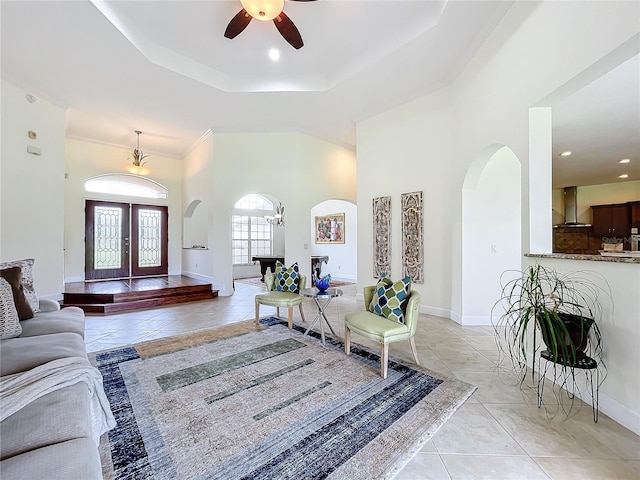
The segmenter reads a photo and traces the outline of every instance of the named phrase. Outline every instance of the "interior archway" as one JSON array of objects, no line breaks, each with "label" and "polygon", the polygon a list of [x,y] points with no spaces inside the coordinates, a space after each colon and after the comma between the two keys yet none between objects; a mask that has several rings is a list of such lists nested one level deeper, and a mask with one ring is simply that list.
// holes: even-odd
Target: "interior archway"
[{"label": "interior archway", "polygon": [[[331,199],[319,203],[311,208],[310,217],[310,256],[326,256],[330,259],[326,262],[321,264],[321,275],[331,274],[333,279],[351,282],[356,282],[357,278],[357,205],[350,201],[338,199]],[[316,219],[334,215],[332,214],[344,214],[343,234],[344,236],[341,242],[329,243],[316,243]]]},{"label": "interior archway", "polygon": [[490,311],[493,305],[500,296],[500,275],[507,270],[520,269],[522,256],[521,241],[521,163],[512,150],[506,146],[494,144],[487,147],[480,153],[468,169],[463,186],[462,245],[462,316],[461,323],[465,325],[491,325]]},{"label": "interior archway", "polygon": [[231,222],[233,275],[234,279],[251,279],[261,276],[261,263],[251,261],[254,256],[266,257],[275,256],[285,258],[285,243],[286,211],[283,225],[278,225],[268,220],[269,216],[272,220],[276,213],[276,207],[280,205],[279,200],[272,195],[261,193],[250,193],[237,199],[232,210]]}]

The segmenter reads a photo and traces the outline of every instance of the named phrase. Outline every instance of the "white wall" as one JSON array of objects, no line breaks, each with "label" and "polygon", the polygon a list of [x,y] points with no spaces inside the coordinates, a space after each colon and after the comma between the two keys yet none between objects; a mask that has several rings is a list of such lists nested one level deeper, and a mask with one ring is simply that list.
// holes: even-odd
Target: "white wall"
[{"label": "white wall", "polygon": [[449,92],[445,90],[407,104],[358,124],[357,129],[358,175],[358,287],[374,284],[377,279],[373,276],[373,225],[372,198],[391,196],[391,277],[397,279],[402,275],[401,254],[401,194],[417,191],[423,191],[424,244],[425,284],[413,284],[412,288],[421,292],[423,305],[450,310],[452,278],[451,263],[455,223],[460,221],[461,204],[459,198],[463,178],[456,179],[454,157],[452,153],[454,143],[453,114]]},{"label": "white wall", "polygon": [[[520,269],[522,255],[521,248],[521,214],[520,163],[511,150],[506,147],[498,149],[485,163],[483,156],[476,160],[465,180],[463,192],[463,277],[462,318],[454,317],[452,319],[464,325],[486,325],[491,323],[490,312],[493,305],[500,296],[500,284],[494,280],[507,270]],[[478,178],[473,170],[476,162],[483,163],[483,168]]]},{"label": "white wall", "polygon": [[197,207],[199,219],[204,217],[205,226],[200,234],[202,243],[208,248],[203,250],[186,248],[182,250],[182,274],[212,282],[214,289],[219,290],[219,285],[214,284],[213,275],[213,253],[211,249],[211,239],[214,234],[212,226],[213,208],[216,192],[212,189],[213,181],[213,139],[212,132],[208,131],[198,140],[187,154],[182,158],[182,201],[183,211],[181,217],[193,202],[200,202]]},{"label": "white wall", "polygon": [[[309,242],[312,256],[320,256],[327,255],[329,259],[328,263],[322,263],[321,268],[322,275],[331,274],[332,279],[355,282],[357,278],[357,258],[358,236],[357,207],[354,202],[349,202],[341,200],[327,200],[311,208],[310,223],[310,235]],[[345,221],[344,244],[315,244],[315,217],[334,213],[345,213]]]},{"label": "white wall", "polygon": [[285,244],[285,262],[289,264],[298,261],[302,274],[310,275],[310,258],[309,239],[310,212],[313,205],[330,198],[355,200],[356,159],[353,151],[298,133],[236,133],[220,134],[216,133],[206,140],[206,147],[199,151],[194,150],[185,160],[185,205],[195,198],[206,199],[216,197],[211,203],[209,246],[212,265],[211,277],[221,296],[233,294],[233,270],[231,258],[231,213],[237,200],[249,193],[260,194],[280,200],[286,209]]},{"label": "white wall", "polygon": [[[40,98],[34,103],[29,103],[24,96],[29,92],[3,80],[1,84],[1,112],[0,199],[0,262],[34,257],[34,286],[38,295],[56,297],[63,291],[63,238],[64,212],[65,110]],[[43,155],[39,156],[26,153],[28,144],[41,149]],[[28,139],[28,131],[36,132],[37,140]]]},{"label": "white wall", "polygon": [[[599,297],[602,309],[601,316],[595,319],[601,331],[603,346],[603,359],[607,367],[607,377],[600,389],[600,409],[613,419],[640,435],[640,376],[637,369],[640,364],[640,321],[640,294],[640,268],[638,264],[542,258],[526,258],[525,265],[531,265],[537,262],[562,274],[581,272],[580,275],[594,281],[606,291],[610,289],[611,297],[602,293]],[[582,394],[587,395],[589,390],[582,385]],[[590,398],[582,395],[583,400],[591,403]],[[585,377],[578,375],[578,381],[583,381]]]},{"label": "white wall", "polygon": [[[531,190],[529,155],[529,111],[550,94],[638,33],[638,2],[516,2],[452,87],[442,90],[357,124],[359,230],[358,283],[372,282],[370,264],[372,244],[370,203],[373,197],[392,195],[393,275],[399,275],[399,225],[397,205],[400,193],[423,189],[425,196],[425,268],[427,279],[424,285],[415,285],[422,295],[423,306],[447,316],[461,316],[464,309],[462,303],[462,186],[468,170],[474,159],[491,144],[508,146],[522,163],[521,191],[523,251],[528,251],[531,233],[529,206],[549,205],[539,217],[549,218],[543,223],[551,229],[551,186],[543,191]],[[580,18],[570,29],[566,29],[566,18]],[[391,170],[392,174],[380,175],[383,169]],[[599,35],[592,34],[596,25]]]},{"label": "white wall", "polygon": [[[566,89],[567,84],[605,57],[623,62],[630,48],[639,53],[640,2],[577,1],[573,2],[515,2],[502,21],[475,55],[452,86],[361,122],[357,124],[358,179],[358,283],[362,285],[372,281],[370,262],[372,250],[370,203],[374,197],[392,195],[392,275],[399,276],[399,199],[402,192],[424,190],[425,215],[425,284],[412,286],[422,294],[422,311],[436,311],[449,318],[462,317],[467,308],[462,291],[463,260],[462,188],[464,179],[474,160],[490,145],[506,145],[521,162],[522,243],[524,252],[529,252],[531,241],[537,234],[530,226],[532,218],[549,229],[548,242],[550,252],[552,218],[550,172],[530,164],[529,143],[530,109],[547,106],[543,100],[560,91],[573,92]],[[623,322],[637,321],[638,315],[627,303],[637,301],[637,289],[634,299],[619,298],[618,312],[627,316]],[[618,396],[625,386],[620,379],[611,378],[607,387],[614,400],[626,405],[628,400]],[[493,296],[498,279],[497,275],[478,285],[477,295]],[[478,258],[477,268],[491,272],[490,259]],[[535,189],[541,177],[531,178],[531,174],[549,177],[549,184]],[[625,368],[612,358],[609,369]],[[490,236],[492,225],[487,223],[483,236]],[[614,276],[615,263],[603,271]],[[640,408],[635,404],[629,407],[638,416]],[[551,167],[551,159],[535,157]],[[474,312],[478,315],[487,315],[491,312]],[[637,349],[628,353],[635,356]]]},{"label": "white wall", "polygon": [[[168,190],[168,199],[154,199],[93,193],[84,191],[84,181],[94,176],[109,173],[125,173],[125,166],[129,163],[130,149],[71,138],[66,138],[66,170],[67,178],[65,184],[64,206],[65,218],[64,224],[65,238],[65,282],[84,281],[84,261],[85,257],[84,242],[85,222],[84,209],[86,200],[105,200],[154,205],[167,205],[169,214],[169,248],[168,252],[169,274],[173,275],[181,273],[182,192],[180,160],[148,152],[147,166],[152,170],[147,177],[165,186]],[[144,137],[141,135],[141,147],[144,147]],[[132,143],[136,139],[132,131]]]}]

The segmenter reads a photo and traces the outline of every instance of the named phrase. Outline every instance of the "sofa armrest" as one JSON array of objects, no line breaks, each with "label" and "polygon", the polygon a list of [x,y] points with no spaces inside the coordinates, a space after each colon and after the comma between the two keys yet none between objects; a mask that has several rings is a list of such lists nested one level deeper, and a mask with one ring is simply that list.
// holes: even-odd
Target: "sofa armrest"
[{"label": "sofa armrest", "polygon": [[46,312],[59,311],[61,308],[59,302],[55,300],[40,298],[39,301],[39,308],[40,312]]}]

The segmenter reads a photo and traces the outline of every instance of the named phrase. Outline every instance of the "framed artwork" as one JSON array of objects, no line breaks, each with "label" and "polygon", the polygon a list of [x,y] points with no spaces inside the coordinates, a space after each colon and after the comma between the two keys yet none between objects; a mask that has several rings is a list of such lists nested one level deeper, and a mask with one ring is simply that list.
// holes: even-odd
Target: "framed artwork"
[{"label": "framed artwork", "polygon": [[345,213],[338,213],[336,214],[331,214],[315,217],[315,244],[345,244]]},{"label": "framed artwork", "polygon": [[391,196],[381,197],[373,198],[373,246],[373,277],[380,277],[383,273],[389,276],[391,275]]},{"label": "framed artwork", "polygon": [[424,283],[423,270],[423,253],[424,249],[423,232],[423,191],[407,193],[401,195],[402,225],[402,276],[411,276],[412,282],[420,284]]}]

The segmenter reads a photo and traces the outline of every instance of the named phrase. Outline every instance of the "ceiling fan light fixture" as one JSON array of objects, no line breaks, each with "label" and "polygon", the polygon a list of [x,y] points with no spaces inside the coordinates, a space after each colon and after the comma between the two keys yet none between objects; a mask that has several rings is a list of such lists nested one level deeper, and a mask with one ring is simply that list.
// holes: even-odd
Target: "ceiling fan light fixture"
[{"label": "ceiling fan light fixture", "polygon": [[268,54],[271,60],[275,61],[279,60],[280,56],[280,51],[274,48],[273,48],[269,50]]},{"label": "ceiling fan light fixture", "polygon": [[283,11],[284,5],[284,0],[240,0],[245,11],[255,19],[263,21],[270,21],[274,19]]}]

